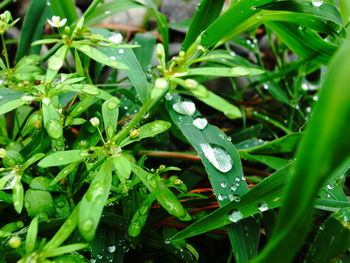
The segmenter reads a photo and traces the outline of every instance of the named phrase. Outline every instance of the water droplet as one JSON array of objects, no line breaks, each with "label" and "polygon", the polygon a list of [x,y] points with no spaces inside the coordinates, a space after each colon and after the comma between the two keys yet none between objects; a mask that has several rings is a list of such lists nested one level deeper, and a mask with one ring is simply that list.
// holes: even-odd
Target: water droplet
[{"label": "water droplet", "polygon": [[191,101],[179,101],[174,104],[173,103],[173,108],[177,113],[189,116],[191,116],[195,113],[196,109],[196,108],[195,104]]},{"label": "water droplet", "polygon": [[233,50],[232,52],[231,50],[230,55],[234,57],[235,55],[236,57],[236,54]]},{"label": "water droplet", "polygon": [[51,101],[50,98],[49,98],[46,97],[42,99],[43,104],[47,106],[49,105]]},{"label": "water droplet", "polygon": [[227,197],[221,194],[218,195],[218,200],[221,201],[225,200]]},{"label": "water droplet", "polygon": [[124,54],[124,49],[119,49],[118,52],[120,54]]},{"label": "water droplet", "polygon": [[242,179],[240,177],[236,177],[235,180],[236,181],[238,182]]},{"label": "water droplet", "polygon": [[243,214],[239,211],[237,210],[233,210],[233,212],[228,215],[228,218],[231,222],[236,223],[243,218]]},{"label": "water droplet", "polygon": [[305,110],[306,112],[311,113],[312,110],[311,107],[306,107]]},{"label": "water droplet", "polygon": [[261,212],[267,211],[268,209],[268,204],[265,202],[261,202],[258,206],[258,210]]},{"label": "water droplet", "polygon": [[111,101],[107,103],[107,107],[109,110],[113,110],[113,109],[117,108],[118,104],[116,102],[112,101]]},{"label": "water droplet", "polygon": [[233,185],[229,188],[233,191],[236,191],[238,187],[239,186]]},{"label": "water droplet", "polygon": [[116,250],[116,246],[114,245],[109,245],[107,249],[109,253],[114,253]]},{"label": "water droplet", "polygon": [[269,88],[268,84],[264,83],[263,85],[263,89],[268,90]]},{"label": "water droplet", "polygon": [[197,128],[201,130],[202,130],[206,127],[208,123],[207,119],[203,118],[195,118],[197,119],[193,120],[193,125]]},{"label": "water droplet", "polygon": [[47,6],[51,6],[51,2],[49,1],[46,2]]},{"label": "water droplet", "polygon": [[92,219],[90,218],[88,218],[82,225],[82,230],[84,231],[88,231],[92,230],[92,229],[94,225],[94,223]]},{"label": "water droplet", "polygon": [[116,58],[117,57],[113,56],[108,57],[112,60],[116,60]]},{"label": "water droplet", "polygon": [[107,15],[111,13],[111,11],[105,11],[104,13]]},{"label": "water droplet", "polygon": [[86,93],[90,94],[91,95],[98,95],[100,93],[99,89],[92,85],[84,85],[81,90]]},{"label": "water droplet", "polygon": [[240,196],[237,194],[233,194],[232,196],[232,200],[237,201],[235,202],[240,202]]},{"label": "water droplet", "polygon": [[171,93],[166,93],[165,98],[165,99],[169,101],[170,99],[171,101],[173,97]]},{"label": "water droplet", "polygon": [[231,70],[231,74],[237,76],[241,76],[248,75],[250,72],[249,68],[241,66],[235,66],[237,67],[233,67]]},{"label": "water droplet", "polygon": [[332,190],[334,187],[334,186],[330,184],[326,186],[328,190]]},{"label": "water droplet", "polygon": [[227,186],[226,182],[223,182],[219,185],[223,188],[226,188]]},{"label": "water droplet", "polygon": [[203,152],[205,156],[212,165],[221,172],[225,173],[231,170],[232,168],[232,160],[229,154],[223,149],[219,147],[213,147],[208,144],[200,144],[201,149]]},{"label": "water droplet", "polygon": [[242,175],[241,180],[245,181],[247,179],[245,178],[247,177],[243,176]]},{"label": "water droplet", "polygon": [[92,258],[90,259],[90,263],[96,263],[96,259]]},{"label": "water droplet", "polygon": [[315,101],[318,101],[319,98],[318,95],[316,95],[311,98]]},{"label": "water droplet", "polygon": [[103,255],[99,253],[97,255],[97,259],[101,259],[99,260],[103,259]]},{"label": "water droplet", "polygon": [[319,230],[324,230],[325,226],[323,225],[322,224],[319,228]]},{"label": "water droplet", "polygon": [[316,7],[320,7],[323,3],[323,0],[312,0],[312,5]]}]

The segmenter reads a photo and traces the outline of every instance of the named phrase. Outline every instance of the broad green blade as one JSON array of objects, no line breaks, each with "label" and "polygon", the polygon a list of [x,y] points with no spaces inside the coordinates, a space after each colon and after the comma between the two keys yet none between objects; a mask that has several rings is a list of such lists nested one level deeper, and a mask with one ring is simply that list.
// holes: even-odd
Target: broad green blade
[{"label": "broad green blade", "polygon": [[194,15],[190,26],[188,31],[182,44],[182,49],[186,51],[190,45],[194,42],[201,33],[203,31],[218,17],[225,1],[223,0],[214,0],[216,1],[208,0],[202,0],[197,8],[197,10]]},{"label": "broad green blade", "polygon": [[275,227],[274,234],[267,246],[257,258],[252,262],[280,262],[281,257],[286,262],[291,262],[294,256],[302,244],[309,231],[313,213],[313,209],[315,198],[321,187],[331,176],[332,171],[336,169],[350,154],[350,133],[350,126],[348,121],[350,118],[350,91],[348,83],[348,69],[350,66],[350,40],[345,41],[330,65],[328,74],[324,84],[319,93],[319,100],[315,106],[314,111],[308,126],[300,144],[296,157],[296,164],[294,168],[292,176],[285,189],[284,205],[280,213]]},{"label": "broad green blade", "polygon": [[[181,101],[182,98],[174,94],[172,99],[167,102],[167,108],[172,119],[198,153],[206,170],[215,194],[221,206],[226,204],[232,200],[239,199],[239,195],[243,194],[249,190],[244,178],[240,159],[237,151],[228,139],[225,134],[216,127],[208,124],[205,118],[201,118],[196,110],[194,103],[190,101]],[[253,219],[247,219],[239,222],[241,214],[238,214],[238,217],[229,219],[226,214],[227,220],[235,223],[230,226],[228,230],[234,254],[237,262],[248,262],[257,252],[259,240],[259,224]]]}]

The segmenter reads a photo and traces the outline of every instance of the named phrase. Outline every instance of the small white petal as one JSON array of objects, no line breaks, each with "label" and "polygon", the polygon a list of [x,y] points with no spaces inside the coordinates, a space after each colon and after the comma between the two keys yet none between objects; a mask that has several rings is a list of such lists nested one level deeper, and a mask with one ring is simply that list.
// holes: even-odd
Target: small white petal
[{"label": "small white petal", "polygon": [[65,18],[61,20],[59,24],[60,26],[61,27],[65,25],[67,21],[67,19]]},{"label": "small white petal", "polygon": [[121,43],[123,39],[123,36],[119,33],[115,34],[114,34],[110,37],[108,39],[113,42],[117,44]]}]

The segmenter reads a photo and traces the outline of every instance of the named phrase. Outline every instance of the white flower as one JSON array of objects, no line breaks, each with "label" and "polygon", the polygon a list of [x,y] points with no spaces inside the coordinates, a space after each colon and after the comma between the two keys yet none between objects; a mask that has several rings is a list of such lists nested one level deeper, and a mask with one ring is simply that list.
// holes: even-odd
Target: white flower
[{"label": "white flower", "polygon": [[100,120],[96,117],[94,117],[90,119],[90,122],[94,127],[98,127],[100,122]]},{"label": "white flower", "polygon": [[115,33],[117,34],[114,34],[110,37],[108,38],[110,41],[115,43],[116,44],[120,44],[122,42],[123,38],[123,36],[119,33]]},{"label": "white flower", "polygon": [[53,16],[50,21],[50,19],[47,20],[49,24],[53,27],[60,27],[64,26],[67,21],[67,19],[65,18],[61,20],[62,19],[58,16]]}]

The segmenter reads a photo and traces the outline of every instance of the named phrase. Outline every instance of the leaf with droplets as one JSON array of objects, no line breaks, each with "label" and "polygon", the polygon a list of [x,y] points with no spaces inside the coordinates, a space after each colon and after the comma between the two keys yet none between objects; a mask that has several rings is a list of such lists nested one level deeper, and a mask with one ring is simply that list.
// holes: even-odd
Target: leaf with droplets
[{"label": "leaf with droplets", "polygon": [[62,151],[53,153],[47,156],[41,160],[37,165],[44,168],[48,167],[59,166],[69,164],[71,163],[80,161],[89,156],[89,153],[85,150],[70,150],[66,151]]},{"label": "leaf with droplets", "polygon": [[251,68],[243,66],[236,66],[231,68],[213,67],[201,67],[193,68],[189,69],[186,73],[186,76],[196,75],[207,76],[228,77],[250,76],[264,74],[265,72],[264,70],[256,68]]},{"label": "leaf with droplets", "polygon": [[115,97],[112,97],[104,102],[102,105],[102,113],[105,131],[105,132],[107,136],[108,140],[111,140],[115,134],[118,119],[119,109],[120,100]]},{"label": "leaf with droplets", "polygon": [[[179,96],[174,94],[171,100],[167,100],[167,108],[172,120],[181,130],[187,139],[195,149],[201,158],[203,164],[208,174],[209,179],[219,202],[220,206],[224,205],[248,191],[248,188],[244,178],[240,159],[237,151],[233,145],[228,139],[225,134],[216,127],[208,124],[204,129],[200,129],[192,124],[197,117],[198,113],[194,112],[190,115],[179,112],[174,108],[174,104],[181,100]],[[246,219],[230,226],[228,230],[235,256],[242,262],[247,262],[256,255],[258,247],[259,225],[254,219]],[[246,235],[248,232],[248,238]]]},{"label": "leaf with droplets", "polygon": [[96,230],[100,220],[105,203],[107,201],[112,181],[112,174],[111,161],[107,159],[101,166],[101,167],[94,178],[87,191],[83,197],[80,203],[79,214],[79,219],[78,226],[81,234],[86,240],[90,241],[94,238]]}]

